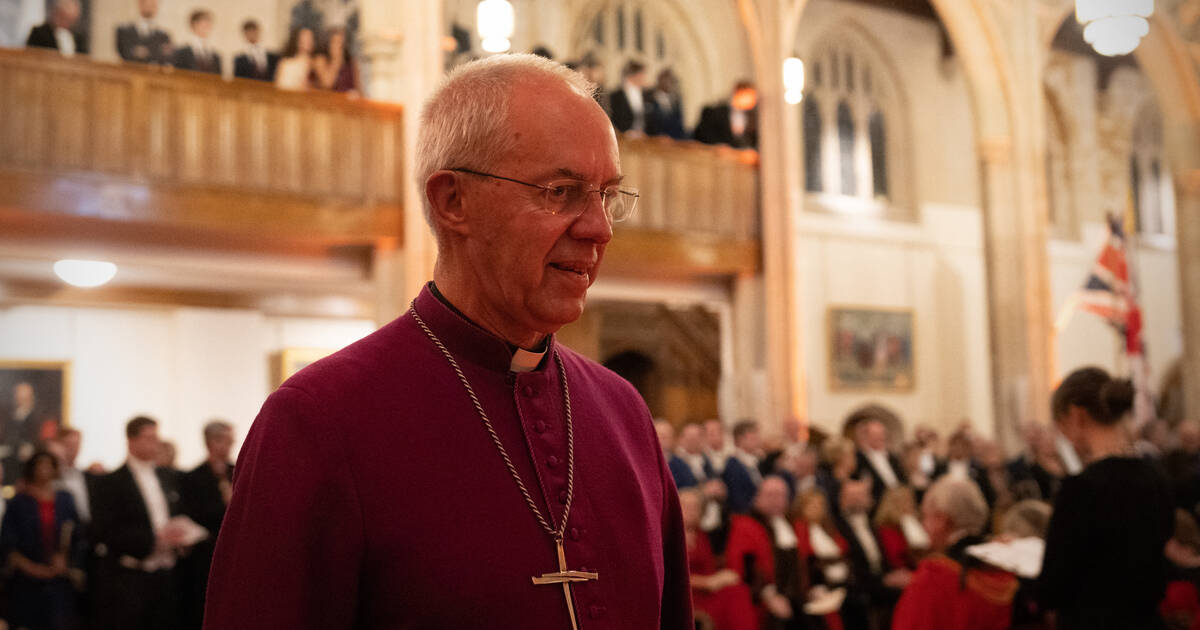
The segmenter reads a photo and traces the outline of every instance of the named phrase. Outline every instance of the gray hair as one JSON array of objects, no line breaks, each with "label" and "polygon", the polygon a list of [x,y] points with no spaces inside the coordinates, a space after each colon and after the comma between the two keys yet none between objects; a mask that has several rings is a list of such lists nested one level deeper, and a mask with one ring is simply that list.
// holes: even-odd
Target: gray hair
[{"label": "gray hair", "polygon": [[986,501],[977,485],[971,480],[957,477],[945,476],[933,484],[925,494],[923,502],[936,511],[946,515],[958,530],[963,530],[972,535],[981,533],[985,528],[989,515],[989,511]]},{"label": "gray hair", "polygon": [[1012,506],[1004,516],[1001,527],[1001,533],[1008,534],[1018,537],[1035,537],[1045,539],[1052,513],[1052,507],[1047,503],[1035,500],[1024,500]]},{"label": "gray hair", "polygon": [[[578,94],[591,98],[597,86],[579,73],[551,60],[531,54],[506,54],[493,56],[465,64],[453,70],[427,100],[422,110],[416,148],[415,172],[417,188],[423,192],[430,176],[436,171],[449,168],[467,168],[484,171],[514,147],[515,139],[508,129],[509,104],[514,87],[523,81],[538,80],[559,81]],[[427,198],[422,202],[426,220],[432,227],[432,209]]]},{"label": "gray hair", "polygon": [[232,432],[234,429],[232,424],[223,420],[212,420],[205,425],[203,431],[204,439],[206,443],[217,437],[220,433],[227,432]]}]

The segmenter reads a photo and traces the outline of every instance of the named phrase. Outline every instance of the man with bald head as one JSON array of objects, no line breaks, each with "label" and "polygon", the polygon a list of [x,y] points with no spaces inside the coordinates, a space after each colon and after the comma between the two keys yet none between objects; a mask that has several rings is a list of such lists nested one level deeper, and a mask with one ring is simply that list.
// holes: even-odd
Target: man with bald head
[{"label": "man with bald head", "polygon": [[684,532],[677,496],[646,405],[627,381],[556,342],[555,331],[580,317],[616,222],[631,216],[638,194],[623,185],[614,129],[592,97],[594,85],[566,67],[533,55],[499,55],[458,67],[425,103],[417,145],[416,178],[439,249],[433,277],[405,314],[366,338],[296,374],[268,399],[245,440],[235,471],[233,494],[217,545],[208,592],[206,628],[474,628],[542,630],[692,627]]}]

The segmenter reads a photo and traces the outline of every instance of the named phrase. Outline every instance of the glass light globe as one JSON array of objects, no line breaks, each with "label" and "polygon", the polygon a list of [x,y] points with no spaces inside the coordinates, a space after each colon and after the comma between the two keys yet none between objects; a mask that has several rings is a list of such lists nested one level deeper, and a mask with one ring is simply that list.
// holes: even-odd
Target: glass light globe
[{"label": "glass light globe", "polygon": [[70,259],[63,259],[54,263],[53,268],[56,275],[65,282],[76,287],[87,288],[97,287],[105,284],[113,278],[117,271],[117,266],[111,262]]}]

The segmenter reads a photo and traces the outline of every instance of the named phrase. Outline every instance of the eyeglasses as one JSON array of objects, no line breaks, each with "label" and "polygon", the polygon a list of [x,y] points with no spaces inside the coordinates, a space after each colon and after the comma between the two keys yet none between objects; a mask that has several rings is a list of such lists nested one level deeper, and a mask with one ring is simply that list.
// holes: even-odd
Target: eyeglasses
[{"label": "eyeglasses", "polygon": [[592,188],[585,182],[574,179],[555,180],[543,185],[535,184],[497,175],[464,168],[452,168],[447,170],[507,181],[541,190],[540,198],[543,209],[555,215],[579,216],[586,209],[590,195],[594,193],[600,194],[606,215],[612,223],[625,221],[633,215],[640,196],[636,189],[622,189],[614,185],[603,188]]}]

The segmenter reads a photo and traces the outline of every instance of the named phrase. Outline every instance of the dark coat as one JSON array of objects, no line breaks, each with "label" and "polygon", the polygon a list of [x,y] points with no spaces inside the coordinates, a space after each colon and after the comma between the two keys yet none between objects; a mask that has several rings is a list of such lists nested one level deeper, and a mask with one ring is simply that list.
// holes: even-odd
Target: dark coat
[{"label": "dark coat", "polygon": [[[55,29],[53,25],[47,22],[32,28],[28,37],[26,44],[27,47],[47,48],[57,50],[59,45],[55,36]],[[75,53],[81,55],[87,55],[89,51],[88,46],[88,40],[86,35],[73,31],[72,32],[75,43]]]},{"label": "dark coat", "polygon": [[238,78],[271,82],[274,78],[280,57],[277,53],[267,51],[266,56],[266,67],[261,69],[256,65],[253,58],[248,54],[242,53],[235,58],[234,71],[234,76]]},{"label": "dark coat", "polygon": [[757,110],[750,110],[747,114],[747,124],[742,134],[735,136],[730,122],[731,106],[727,103],[705,107],[702,111],[700,119],[693,133],[693,139],[708,144],[725,144],[737,148],[757,148],[758,135]]},{"label": "dark coat", "polygon": [[220,54],[214,51],[207,57],[198,56],[189,45],[176,50],[174,57],[174,66],[179,69],[211,74],[220,75],[222,71],[222,63]]},{"label": "dark coat", "polygon": [[[882,496],[887,489],[887,485],[863,452],[860,450],[856,452],[857,464],[853,477],[857,479],[871,479],[871,491],[875,506],[877,506]],[[900,485],[904,485],[908,483],[907,477],[898,457],[889,452],[887,460]]]},{"label": "dark coat", "polygon": [[750,512],[758,487],[753,473],[739,460],[735,457],[729,457],[722,475],[722,479],[727,489],[727,503],[729,511],[736,514],[746,514]]},{"label": "dark coat", "polygon": [[[629,131],[633,128],[635,119],[634,112],[627,96],[622,86],[619,86],[609,93],[610,117],[616,130],[622,133]],[[651,106],[649,91],[643,90],[643,132],[651,133],[650,124],[651,120]]]},{"label": "dark coat", "polygon": [[116,32],[116,46],[119,56],[124,60],[130,62],[164,65],[170,65],[172,60],[170,36],[163,30],[155,28],[147,36],[143,36],[134,23],[119,25]]},{"label": "dark coat", "polygon": [[703,463],[703,471],[705,475],[702,479],[697,477],[689,464],[681,457],[677,455],[672,455],[668,462],[668,466],[676,484],[676,487],[681,489],[701,485],[699,484],[714,477],[714,473],[711,464],[705,456]]}]

